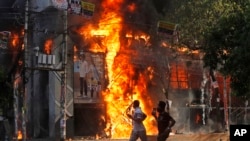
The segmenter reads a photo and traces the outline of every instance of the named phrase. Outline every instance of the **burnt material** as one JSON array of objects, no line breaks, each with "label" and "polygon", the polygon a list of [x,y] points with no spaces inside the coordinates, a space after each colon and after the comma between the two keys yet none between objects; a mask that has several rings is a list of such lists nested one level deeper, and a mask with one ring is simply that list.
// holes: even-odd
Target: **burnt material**
[{"label": "burnt material", "polygon": [[100,134],[105,128],[106,123],[105,119],[106,115],[104,111],[105,111],[105,104],[93,103],[89,103],[87,104],[75,104],[74,107],[74,126],[75,136],[100,136]]}]

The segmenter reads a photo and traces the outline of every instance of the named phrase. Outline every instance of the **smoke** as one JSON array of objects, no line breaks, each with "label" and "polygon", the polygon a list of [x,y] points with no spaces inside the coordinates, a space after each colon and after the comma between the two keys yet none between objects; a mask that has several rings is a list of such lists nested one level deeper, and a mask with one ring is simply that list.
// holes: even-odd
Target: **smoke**
[{"label": "smoke", "polygon": [[[146,0],[134,0],[136,1],[131,1],[125,2],[123,7],[126,10],[122,11],[124,19],[124,22],[128,24],[128,26],[134,30],[141,30],[149,34],[156,25],[156,23],[159,17],[159,15],[156,11],[151,2]],[[129,10],[129,6],[131,5],[131,6],[135,5],[135,6],[134,10]]]},{"label": "smoke", "polygon": [[153,0],[153,4],[156,10],[159,14],[164,15],[166,14],[166,6],[169,1],[165,0]]}]

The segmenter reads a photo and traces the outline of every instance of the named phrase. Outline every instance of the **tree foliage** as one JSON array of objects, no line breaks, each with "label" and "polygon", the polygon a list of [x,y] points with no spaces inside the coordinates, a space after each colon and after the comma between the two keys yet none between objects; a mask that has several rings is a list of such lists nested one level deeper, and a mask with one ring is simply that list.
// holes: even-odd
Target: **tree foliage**
[{"label": "tree foliage", "polygon": [[219,70],[223,74],[231,78],[231,87],[234,93],[239,96],[250,96],[250,75],[250,68],[248,67],[250,62],[250,44],[248,38],[250,34],[250,11],[249,2],[244,0],[213,0],[215,1],[207,0],[185,0],[181,1],[175,0],[169,0],[168,4],[169,4],[167,12],[163,18],[164,20],[179,24],[180,33],[179,38],[179,46],[185,46],[192,50],[201,50],[204,54],[204,58],[203,58],[205,66],[213,70]]},{"label": "tree foliage", "polygon": [[250,16],[248,8],[249,4],[241,2],[243,3],[237,3],[238,7],[237,9],[234,9],[234,11],[226,16],[220,18],[214,26],[210,27],[207,31],[205,36],[206,42],[202,49],[205,53],[204,60],[205,65],[214,69],[219,69],[225,75],[230,76],[231,80],[231,87],[234,93],[239,96],[250,96],[250,75],[249,77],[250,71],[250,56],[250,46],[248,38],[250,34],[250,24],[249,22]]},{"label": "tree foliage", "polygon": [[233,0],[218,0],[214,1],[208,0],[185,0],[181,1],[175,0],[170,0],[172,5],[167,12],[166,16],[163,18],[166,20],[175,23],[179,24],[180,33],[179,37],[180,43],[181,45],[185,45],[191,49],[196,50],[196,49],[200,49],[204,43],[204,35],[207,29],[212,26],[216,24],[219,19],[223,17],[226,17],[235,10],[239,8],[237,3],[233,2],[231,1]]}]

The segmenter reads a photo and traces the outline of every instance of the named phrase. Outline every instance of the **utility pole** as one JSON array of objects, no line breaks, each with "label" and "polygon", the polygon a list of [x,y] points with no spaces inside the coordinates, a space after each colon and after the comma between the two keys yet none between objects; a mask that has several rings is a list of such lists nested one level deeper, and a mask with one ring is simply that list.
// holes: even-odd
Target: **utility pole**
[{"label": "utility pole", "polygon": [[228,115],[228,100],[227,91],[226,76],[223,76],[223,86],[224,84],[223,89],[224,103],[224,113],[225,127],[226,132],[228,129],[228,118],[229,120]]},{"label": "utility pole", "polygon": [[18,111],[19,107],[19,102],[18,95],[19,97],[18,90],[18,84],[16,82],[15,73],[12,77],[13,83],[13,96],[14,100],[13,104],[14,110],[14,118],[15,116],[14,122],[15,128],[14,132],[16,140],[18,137],[18,119],[19,109]]},{"label": "utility pole", "polygon": [[67,121],[66,112],[66,103],[67,85],[67,67],[66,69],[67,63],[67,24],[68,26],[67,19],[67,10],[64,10],[64,26],[63,41],[64,45],[62,51],[63,56],[62,67],[63,71],[61,75],[61,107],[61,113],[60,126],[61,140],[66,140],[66,119]]},{"label": "utility pole", "polygon": [[29,13],[28,15],[29,9],[29,0],[26,0],[25,3],[25,16],[24,33],[24,58],[23,63],[24,67],[23,74],[23,99],[22,116],[22,127],[23,141],[26,141],[26,107],[27,109],[26,104],[26,86],[25,88],[26,80],[25,76],[26,72],[26,66],[27,62],[25,61],[28,61],[27,49],[28,45],[28,27]]}]

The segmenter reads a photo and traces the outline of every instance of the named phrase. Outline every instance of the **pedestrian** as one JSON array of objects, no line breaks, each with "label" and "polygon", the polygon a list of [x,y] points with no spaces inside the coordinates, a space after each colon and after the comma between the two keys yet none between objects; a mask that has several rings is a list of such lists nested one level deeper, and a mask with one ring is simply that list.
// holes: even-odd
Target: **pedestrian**
[{"label": "pedestrian", "polygon": [[[131,105],[127,108],[126,113],[129,118],[132,119],[132,130],[131,132],[129,141],[136,141],[139,137],[141,141],[147,141],[146,129],[143,123],[143,122],[146,118],[147,117],[145,113],[141,110],[140,105],[140,104],[139,100],[134,100],[132,104],[133,105]],[[131,110],[132,107],[130,106],[133,106],[133,109],[132,114],[130,114]]]},{"label": "pedestrian", "polygon": [[89,86],[91,98],[95,97],[94,96],[94,92],[96,84],[94,83],[96,82],[92,76],[90,79]]},{"label": "pedestrian", "polygon": [[[88,65],[88,63],[85,58],[85,55],[84,54],[80,56],[79,59],[80,59],[79,63],[79,67],[80,81],[80,96],[82,97],[87,97],[87,79],[86,81],[87,74],[89,70]],[[83,96],[83,88],[84,90],[85,95]]]},{"label": "pedestrian", "polygon": [[[158,132],[157,141],[166,141],[167,137],[168,138],[171,131],[171,129],[175,124],[176,122],[169,113],[165,111],[166,103],[163,101],[159,101],[159,103],[158,104],[156,109],[155,107],[152,113],[152,114],[155,118],[157,121]],[[157,110],[158,114],[156,112]]]},{"label": "pedestrian", "polygon": [[101,87],[101,82],[99,81],[97,82],[96,91],[96,96],[98,99],[101,92],[102,86]]}]

